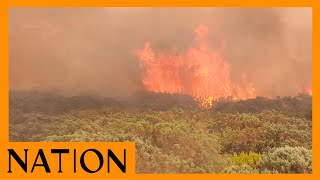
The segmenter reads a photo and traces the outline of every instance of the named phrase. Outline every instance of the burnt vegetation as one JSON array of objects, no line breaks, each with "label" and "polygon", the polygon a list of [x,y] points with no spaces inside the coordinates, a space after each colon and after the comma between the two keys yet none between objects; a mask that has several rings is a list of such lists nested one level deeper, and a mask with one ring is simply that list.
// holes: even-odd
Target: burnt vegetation
[{"label": "burnt vegetation", "polygon": [[95,141],[99,142],[120,141],[131,141],[136,142],[136,173],[279,173],[311,173],[312,97],[307,94],[302,93],[292,97],[280,97],[273,99],[259,97],[252,99],[237,101],[231,101],[227,99],[219,99],[211,109],[199,107],[197,102],[192,97],[178,94],[164,94],[145,92],[139,92],[132,98],[110,98],[94,96],[66,96],[48,92],[24,91],[10,91],[10,141],[18,142],[25,141]]}]

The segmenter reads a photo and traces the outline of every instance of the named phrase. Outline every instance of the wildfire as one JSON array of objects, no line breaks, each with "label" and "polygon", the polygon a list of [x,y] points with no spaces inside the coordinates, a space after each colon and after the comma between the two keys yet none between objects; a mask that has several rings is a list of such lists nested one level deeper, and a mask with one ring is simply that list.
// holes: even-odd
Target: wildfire
[{"label": "wildfire", "polygon": [[212,107],[215,99],[222,98],[232,98],[233,100],[253,98],[256,96],[254,87],[252,83],[248,82],[245,74],[242,75],[242,82],[235,83],[231,81],[230,73],[231,69],[230,64],[223,59],[219,49],[213,47],[208,40],[207,36],[209,31],[207,26],[203,25],[199,25],[195,31],[195,36],[194,40],[185,53],[179,53],[175,51],[158,52],[153,49],[150,42],[146,42],[143,48],[138,50],[137,54],[140,63],[140,67],[143,71],[143,78],[142,83],[146,89],[153,92],[170,93],[179,93],[193,96],[199,103],[201,105],[205,107]]}]

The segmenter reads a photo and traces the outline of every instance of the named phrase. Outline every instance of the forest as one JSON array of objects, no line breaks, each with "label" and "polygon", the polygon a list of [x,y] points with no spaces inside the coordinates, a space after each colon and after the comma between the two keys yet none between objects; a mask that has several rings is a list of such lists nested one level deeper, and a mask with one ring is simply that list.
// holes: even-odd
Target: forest
[{"label": "forest", "polygon": [[9,119],[9,137],[11,142],[23,142],[27,141],[38,142],[127,142],[136,142],[136,173],[192,173],[201,174],[206,173],[239,174],[300,173],[312,173],[312,96],[302,93],[289,97],[277,97],[273,99],[258,96],[254,99],[235,101],[228,99],[220,99],[214,102],[213,108],[203,108],[190,96],[178,94],[169,94],[145,92],[140,92],[129,98],[111,98],[88,95],[76,96],[69,96],[51,92],[27,91],[9,91],[9,106],[10,110]]}]

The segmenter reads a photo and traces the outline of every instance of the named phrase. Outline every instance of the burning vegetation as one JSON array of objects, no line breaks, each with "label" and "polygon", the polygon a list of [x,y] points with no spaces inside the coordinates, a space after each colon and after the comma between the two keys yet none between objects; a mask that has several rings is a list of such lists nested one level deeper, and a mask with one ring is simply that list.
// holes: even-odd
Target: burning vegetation
[{"label": "burning vegetation", "polygon": [[[221,98],[233,100],[235,101],[248,99],[256,97],[256,91],[254,85],[247,77],[245,73],[241,73],[241,82],[236,82],[232,81],[230,74],[232,70],[232,66],[224,57],[222,53],[225,43],[220,42],[218,47],[213,46],[212,44],[207,38],[209,31],[208,26],[201,24],[194,30],[195,38],[188,48],[186,52],[179,52],[174,49],[167,51],[156,51],[150,42],[146,42],[143,48],[138,50],[136,54],[139,57],[140,67],[143,71],[143,77],[142,82],[144,87],[151,92],[166,93],[172,94],[177,93],[188,95],[191,95],[194,99],[198,101],[201,106],[208,108],[212,107],[214,102]],[[309,95],[313,94],[311,88],[304,88],[303,91]]]},{"label": "burning vegetation", "polygon": [[[249,99],[259,96],[274,98],[278,96],[294,96],[305,88],[304,92],[311,93],[312,25],[312,12],[310,8],[176,8],[103,8],[92,9],[88,8],[78,9],[44,9],[12,8],[9,12],[9,55],[10,59],[9,82],[10,90],[36,90],[47,91],[56,90],[67,95],[99,95],[107,97],[133,97],[137,91],[147,91],[161,93],[190,95],[204,107],[212,107],[213,103],[221,98],[227,98],[235,101]],[[116,22],[112,26],[107,22]]]}]

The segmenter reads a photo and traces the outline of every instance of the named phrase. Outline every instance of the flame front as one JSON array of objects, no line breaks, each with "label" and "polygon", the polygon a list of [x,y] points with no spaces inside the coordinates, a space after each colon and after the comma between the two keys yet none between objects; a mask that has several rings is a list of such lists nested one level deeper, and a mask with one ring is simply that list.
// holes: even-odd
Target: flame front
[{"label": "flame front", "polygon": [[198,101],[201,106],[208,107],[214,106],[213,105],[214,100],[221,98],[231,98],[235,100],[253,98],[256,96],[253,84],[247,81],[245,74],[242,74],[242,82],[235,83],[231,81],[230,74],[231,66],[223,58],[220,52],[222,48],[213,48],[207,39],[208,29],[206,25],[199,25],[195,31],[195,38],[193,42],[186,52],[182,53],[179,53],[175,51],[165,52],[156,52],[152,47],[151,42],[146,42],[143,49],[138,50],[137,53],[140,63],[140,67],[143,71],[143,78],[142,83],[146,89],[153,92],[170,93],[179,93],[193,96]]}]

